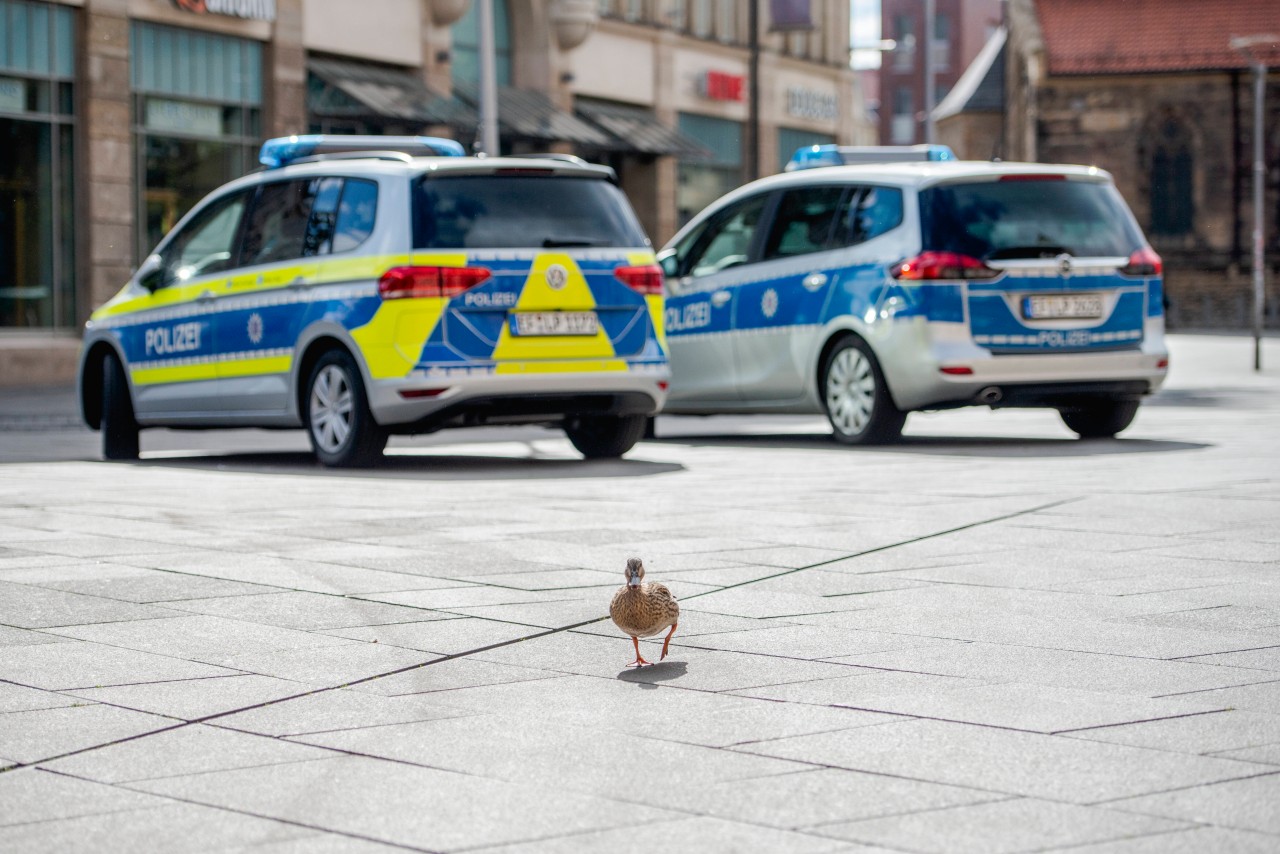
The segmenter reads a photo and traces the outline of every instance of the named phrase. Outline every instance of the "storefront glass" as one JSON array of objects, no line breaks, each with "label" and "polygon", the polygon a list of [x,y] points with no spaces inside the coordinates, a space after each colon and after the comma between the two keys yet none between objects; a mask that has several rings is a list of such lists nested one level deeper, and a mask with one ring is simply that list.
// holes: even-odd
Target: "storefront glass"
[{"label": "storefront glass", "polygon": [[743,180],[742,123],[689,113],[680,113],[678,119],[678,128],[712,152],[710,159],[683,161],[679,164],[677,199],[678,225],[683,225],[710,203],[741,184]]},{"label": "storefront glass", "polygon": [[[452,28],[452,79],[458,82],[479,83],[479,46],[478,3],[472,2],[466,14]],[[496,84],[506,86],[512,85],[510,18],[506,0],[493,0],[495,71]]]},{"label": "storefront glass", "polygon": [[212,190],[253,169],[261,134],[262,75],[262,47],[256,42],[231,37],[135,22],[132,31],[132,67],[139,180],[137,260],[143,258],[192,206]]},{"label": "storefront glass", "polygon": [[0,153],[0,262],[0,329],[66,328],[75,324],[74,221],[72,173],[73,148],[74,13],[71,9],[16,0],[0,0]]}]

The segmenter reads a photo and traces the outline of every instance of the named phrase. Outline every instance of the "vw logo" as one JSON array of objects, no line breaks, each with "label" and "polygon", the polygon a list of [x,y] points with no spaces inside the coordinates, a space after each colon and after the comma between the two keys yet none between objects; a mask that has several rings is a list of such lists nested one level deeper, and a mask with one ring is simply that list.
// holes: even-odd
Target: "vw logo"
[{"label": "vw logo", "polygon": [[1065,278],[1071,276],[1073,269],[1073,263],[1070,255],[1064,253],[1057,256],[1056,260],[1058,264],[1060,274]]},{"label": "vw logo", "polygon": [[551,264],[546,271],[545,276],[548,286],[554,290],[560,290],[564,288],[567,282],[568,276],[567,270],[562,266],[558,264]]}]

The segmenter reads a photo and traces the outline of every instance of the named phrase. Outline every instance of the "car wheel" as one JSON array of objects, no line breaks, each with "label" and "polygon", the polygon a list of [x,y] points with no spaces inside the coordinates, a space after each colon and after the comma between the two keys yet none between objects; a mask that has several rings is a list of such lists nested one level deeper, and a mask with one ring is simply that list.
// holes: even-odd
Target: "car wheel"
[{"label": "car wheel", "polygon": [[375,422],[369,408],[363,380],[353,357],[343,350],[331,350],[323,355],[312,370],[307,389],[306,419],[309,437],[315,456],[325,465],[335,467],[359,467],[373,464],[380,458],[389,434]]},{"label": "car wheel", "polygon": [[586,416],[570,418],[565,424],[564,431],[575,448],[587,459],[620,457],[632,448],[643,437],[648,419],[643,415],[624,416]]},{"label": "car wheel", "polygon": [[127,380],[119,357],[114,353],[110,353],[103,359],[102,392],[102,406],[100,422],[103,444],[103,457],[109,460],[136,460],[139,456],[139,427],[136,421]]},{"label": "car wheel", "polygon": [[844,444],[856,445],[888,442],[900,437],[907,414],[897,409],[891,398],[878,362],[867,344],[859,338],[847,337],[838,342],[826,358],[822,375],[823,402],[835,439]]},{"label": "car wheel", "polygon": [[1131,400],[1102,400],[1086,405],[1060,409],[1059,413],[1065,425],[1082,439],[1101,438],[1110,438],[1127,428],[1135,418],[1140,402]]}]

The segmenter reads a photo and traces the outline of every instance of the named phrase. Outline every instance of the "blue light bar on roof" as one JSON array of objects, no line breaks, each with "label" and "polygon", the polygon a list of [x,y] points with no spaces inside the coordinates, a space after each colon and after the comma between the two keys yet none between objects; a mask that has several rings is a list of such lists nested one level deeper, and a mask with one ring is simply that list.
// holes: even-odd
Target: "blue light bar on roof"
[{"label": "blue light bar on roof", "polygon": [[784,171],[792,171],[829,166],[920,161],[952,161],[958,159],[951,148],[945,145],[932,144],[907,146],[856,146],[816,145],[803,147],[796,152],[786,166]]},{"label": "blue light bar on roof", "polygon": [[466,151],[458,141],[442,138],[419,136],[331,135],[315,134],[268,139],[261,147],[259,161],[268,168],[278,168],[302,158],[330,153],[372,151],[394,151],[416,156],[435,156],[458,157],[465,156]]}]

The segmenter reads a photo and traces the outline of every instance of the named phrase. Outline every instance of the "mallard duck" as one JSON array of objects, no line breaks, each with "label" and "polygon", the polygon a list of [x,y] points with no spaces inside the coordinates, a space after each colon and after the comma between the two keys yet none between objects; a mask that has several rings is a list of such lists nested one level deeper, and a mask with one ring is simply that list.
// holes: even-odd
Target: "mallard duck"
[{"label": "mallard duck", "polygon": [[659,583],[642,583],[645,572],[642,562],[639,558],[629,558],[624,574],[628,582],[615,593],[610,606],[610,616],[618,627],[632,638],[637,658],[627,666],[640,666],[651,664],[641,656],[637,638],[655,635],[670,626],[663,645],[660,661],[666,657],[670,640],[677,627],[679,615],[679,604],[666,586]]}]

